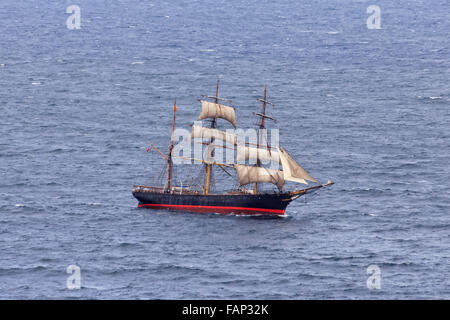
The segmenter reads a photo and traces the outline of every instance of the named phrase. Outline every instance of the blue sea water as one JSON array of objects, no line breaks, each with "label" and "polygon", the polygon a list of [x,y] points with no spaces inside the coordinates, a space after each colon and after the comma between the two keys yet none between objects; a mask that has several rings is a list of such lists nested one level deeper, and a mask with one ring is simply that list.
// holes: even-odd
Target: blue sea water
[{"label": "blue sea water", "polygon": [[[0,299],[342,299],[450,299],[450,143],[450,44],[450,7],[448,0],[406,1],[323,0],[310,2],[290,0],[208,1],[75,0],[71,1],[1,0],[0,13]],[[173,99],[178,98],[177,124],[188,127],[201,110],[197,99],[203,94],[214,94],[216,80],[220,78],[220,95],[234,100],[239,127],[251,127],[265,83],[274,106],[282,143],[315,178],[337,182],[333,187],[289,205],[285,219],[265,219],[138,209],[130,190],[133,183],[144,181],[154,173],[151,165],[159,155],[145,152],[150,142],[167,151]],[[81,8],[81,30],[71,30],[66,27],[66,8],[74,3]],[[68,290],[66,285],[68,265],[78,265],[81,270],[81,290]],[[367,289],[367,266],[377,265],[381,272],[381,289]],[[381,10],[381,29],[367,29],[368,5],[378,5]]]}]

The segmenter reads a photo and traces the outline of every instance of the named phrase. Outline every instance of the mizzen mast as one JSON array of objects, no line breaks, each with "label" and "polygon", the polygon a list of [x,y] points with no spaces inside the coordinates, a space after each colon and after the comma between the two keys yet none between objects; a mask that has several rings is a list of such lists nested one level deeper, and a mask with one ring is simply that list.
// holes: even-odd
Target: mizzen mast
[{"label": "mizzen mast", "polygon": [[167,158],[168,164],[168,171],[166,188],[166,192],[170,192],[171,188],[172,168],[173,168],[172,153],[174,146],[174,139],[175,119],[175,115],[177,110],[176,101],[176,97],[175,99],[173,109],[173,122],[172,129],[171,144],[169,149],[169,153]]}]

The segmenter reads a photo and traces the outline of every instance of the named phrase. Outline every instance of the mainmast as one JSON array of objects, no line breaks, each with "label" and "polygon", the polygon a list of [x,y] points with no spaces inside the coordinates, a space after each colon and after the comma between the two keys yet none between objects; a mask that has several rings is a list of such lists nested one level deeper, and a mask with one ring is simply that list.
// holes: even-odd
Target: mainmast
[{"label": "mainmast", "polygon": [[173,122],[172,131],[171,144],[169,149],[169,153],[167,158],[168,164],[168,168],[167,183],[166,192],[170,192],[171,187],[172,169],[173,165],[172,158],[172,153],[174,146],[174,138],[175,118],[175,114],[177,110],[176,103],[176,97],[175,99],[173,109]]},{"label": "mainmast", "polygon": [[[266,105],[270,103],[273,107],[273,104],[267,100],[267,88],[265,84],[264,89],[264,95],[263,99],[256,99],[259,101],[263,103],[262,113],[257,113],[255,114],[261,117],[261,119],[259,127],[259,133],[260,133],[258,142],[257,143],[257,148],[261,147],[260,146],[260,142],[262,142],[263,138],[263,132],[265,120],[265,118],[267,118],[275,121],[276,120],[268,116],[266,116]],[[256,194],[258,190],[258,183],[255,183],[254,188],[254,194]],[[256,167],[260,167],[261,163],[258,156],[258,158],[256,163]],[[267,141],[267,148],[270,152],[269,146]]]},{"label": "mainmast", "polygon": [[[209,191],[210,180],[211,176],[211,164],[207,164],[206,167],[206,178],[205,195],[208,195]],[[216,86],[216,90],[215,103],[217,104],[219,100],[218,92],[219,84],[219,80],[217,80]],[[214,117],[213,116],[211,124],[211,127],[213,130],[216,126],[216,118]],[[213,137],[210,141],[210,143],[213,143],[214,142],[214,138]],[[214,156],[213,152],[212,150],[211,157],[213,157]]]}]

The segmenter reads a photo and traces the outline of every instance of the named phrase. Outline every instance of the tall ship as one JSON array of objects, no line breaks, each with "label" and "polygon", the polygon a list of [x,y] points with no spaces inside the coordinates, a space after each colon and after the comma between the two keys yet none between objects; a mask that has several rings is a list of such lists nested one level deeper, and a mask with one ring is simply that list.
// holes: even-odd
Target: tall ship
[{"label": "tall ship", "polygon": [[[183,211],[242,215],[285,216],[287,207],[293,200],[334,184],[329,179],[327,183],[321,184],[296,162],[284,147],[269,144],[266,127],[268,121],[276,122],[275,118],[267,113],[269,107],[274,106],[267,98],[267,90],[265,85],[263,99],[256,99],[262,103],[261,111],[253,113],[257,118],[256,142],[239,139],[238,133],[232,133],[236,126],[235,108],[229,105],[232,101],[219,97],[219,81],[217,81],[216,96],[201,96],[201,113],[197,120],[207,124],[206,126],[194,124],[188,137],[183,142],[201,145],[202,157],[181,156],[174,151],[174,137],[177,106],[174,99],[171,142],[167,155],[153,145],[150,146],[164,159],[165,164],[158,185],[133,185],[132,194],[138,201],[138,207],[153,209],[166,209]],[[174,169],[181,158],[184,172],[193,172],[196,166],[199,170],[198,180],[182,183],[180,177],[174,178]],[[231,156],[224,160],[217,159],[216,154],[224,150]],[[230,181],[215,181],[214,176],[219,173]],[[227,124],[233,127],[225,131],[217,128],[219,124],[222,126]],[[314,185],[299,189],[299,184],[308,186],[308,181]],[[217,189],[217,184],[222,187]]]}]

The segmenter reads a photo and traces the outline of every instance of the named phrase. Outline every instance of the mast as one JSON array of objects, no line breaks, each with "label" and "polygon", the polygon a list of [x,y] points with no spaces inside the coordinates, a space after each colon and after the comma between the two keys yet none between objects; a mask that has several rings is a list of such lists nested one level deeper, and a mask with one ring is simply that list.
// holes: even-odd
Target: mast
[{"label": "mast", "polygon": [[[209,191],[210,182],[211,174],[211,164],[207,164],[206,167],[206,178],[205,195],[208,195]],[[219,80],[217,80],[216,87],[216,91],[215,102],[217,105],[219,98],[218,94],[219,84]],[[215,116],[212,120],[211,124],[211,128],[213,128],[213,130],[216,126],[216,120]],[[213,137],[210,141],[210,143],[213,143],[214,141]],[[211,156],[215,156],[214,155],[212,150]]]},{"label": "mast", "polygon": [[173,122],[172,131],[171,144],[169,150],[168,159],[167,157],[168,165],[167,185],[166,190],[168,192],[170,192],[171,184],[173,162],[172,161],[172,153],[174,145],[174,136],[175,118],[175,114],[177,110],[176,103],[176,97],[175,99],[173,109]]},{"label": "mast", "polygon": [[[260,134],[259,139],[257,143],[257,148],[261,147],[259,143],[262,141],[262,130],[264,127],[265,116],[266,108],[266,92],[267,94],[266,84],[264,87],[264,97],[262,103],[263,101],[263,107],[259,129],[260,129]],[[254,194],[256,194],[258,190],[258,183],[255,183],[254,188]],[[256,167],[260,167],[261,164],[259,158],[257,160]]]}]

